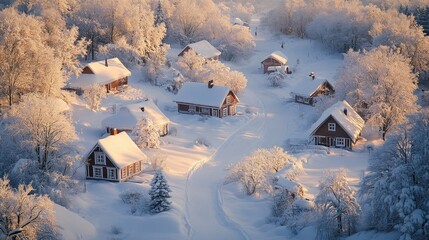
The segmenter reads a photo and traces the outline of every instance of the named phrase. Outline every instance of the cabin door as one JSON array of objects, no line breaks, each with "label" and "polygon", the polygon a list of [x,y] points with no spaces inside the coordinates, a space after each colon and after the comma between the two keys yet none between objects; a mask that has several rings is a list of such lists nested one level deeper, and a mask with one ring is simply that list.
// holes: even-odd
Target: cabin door
[{"label": "cabin door", "polygon": [[216,109],[212,109],[212,116],[218,117],[218,110]]}]

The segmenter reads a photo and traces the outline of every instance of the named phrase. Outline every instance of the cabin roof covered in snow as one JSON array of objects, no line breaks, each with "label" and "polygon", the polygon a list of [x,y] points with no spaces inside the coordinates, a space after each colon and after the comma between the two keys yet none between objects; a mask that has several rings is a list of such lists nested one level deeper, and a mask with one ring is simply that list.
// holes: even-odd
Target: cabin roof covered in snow
[{"label": "cabin roof covered in snow", "polygon": [[324,79],[320,79],[316,78],[313,80],[310,78],[307,79],[302,81],[301,81],[293,88],[291,92],[297,95],[309,97],[311,97],[325,82],[332,86],[332,85],[328,80]]},{"label": "cabin roof covered in snow", "polygon": [[126,132],[121,132],[115,135],[110,135],[104,138],[98,140],[98,145],[109,158],[117,167],[122,168],[138,161],[143,161],[147,160],[147,156],[143,153]]},{"label": "cabin roof covered in snow", "polygon": [[107,84],[114,81],[122,78],[131,76],[131,72],[126,68],[118,58],[107,59],[107,67],[105,64],[105,60],[90,63],[85,66],[89,68],[95,74],[85,74],[83,73],[78,76],[74,75],[70,78],[68,82],[67,87],[73,88],[88,89],[94,84],[102,85]]},{"label": "cabin roof covered in snow", "polygon": [[202,56],[207,59],[219,56],[222,53],[207,41],[205,40],[201,40],[201,41],[189,44],[181,51],[181,53],[188,47],[195,51],[197,54]]},{"label": "cabin roof covered in snow", "polygon": [[[313,135],[314,133],[326,119],[332,116],[336,121],[346,132],[353,141],[355,141],[359,135],[365,124],[365,121],[361,117],[349,104],[349,103],[344,100],[338,102],[334,104],[323,112],[320,118],[311,126],[310,131],[310,135]],[[345,114],[344,110],[347,110],[347,114]]]},{"label": "cabin roof covered in snow", "polygon": [[285,55],[281,52],[280,51],[276,51],[274,52],[273,52],[264,58],[263,61],[265,61],[267,59],[272,58],[276,60],[282,64],[286,64],[287,63],[287,59]]},{"label": "cabin roof covered in snow", "polygon": [[[107,127],[121,129],[133,129],[139,121],[146,118],[151,120],[154,124],[156,126],[168,124],[170,121],[156,105],[153,101],[148,100],[136,103],[119,106],[118,112],[114,115],[106,118],[102,121],[102,126]],[[142,112],[142,106],[145,109]]]},{"label": "cabin roof covered in snow", "polygon": [[243,25],[244,23],[241,19],[237,17],[236,19],[235,17],[233,24]]},{"label": "cabin roof covered in snow", "polygon": [[[190,103],[194,104],[220,108],[222,105],[224,100],[230,91],[229,87],[223,86],[218,86],[214,85],[212,88],[208,88],[208,84],[191,82],[186,82],[183,86],[179,91],[178,95],[174,101],[180,103]],[[235,96],[237,99],[239,98]]]}]

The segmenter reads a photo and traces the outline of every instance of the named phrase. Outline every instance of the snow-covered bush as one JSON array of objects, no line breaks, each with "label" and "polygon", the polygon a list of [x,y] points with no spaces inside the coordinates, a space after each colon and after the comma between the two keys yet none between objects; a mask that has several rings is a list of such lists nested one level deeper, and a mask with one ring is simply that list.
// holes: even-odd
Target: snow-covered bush
[{"label": "snow-covered bush", "polygon": [[155,175],[151,183],[151,188],[149,192],[150,197],[149,208],[151,213],[154,214],[166,211],[168,211],[171,207],[170,208],[171,202],[167,199],[171,198],[170,193],[171,191],[166,179],[163,174],[161,170],[155,172]]},{"label": "snow-covered bush", "polygon": [[91,110],[96,111],[98,111],[100,108],[101,102],[106,96],[107,98],[107,90],[105,86],[103,85],[94,84],[88,89],[84,91],[83,96],[83,97],[87,102]]},{"label": "snow-covered bush", "polygon": [[33,194],[31,184],[27,185],[20,184],[17,189],[12,189],[6,175],[0,181],[0,239],[60,239],[52,209],[53,209],[53,203],[47,196],[41,195]]},{"label": "snow-covered bush", "polygon": [[272,192],[271,179],[271,174],[276,172],[285,167],[290,169],[290,177],[292,181],[300,172],[299,168],[293,166],[301,166],[298,162],[302,161],[288,155],[289,154],[279,147],[274,147],[270,149],[258,149],[235,165],[230,168],[227,177],[227,181],[239,181],[242,185],[246,194],[251,195],[256,194],[260,194],[264,192]]},{"label": "snow-covered bush", "polygon": [[162,154],[158,154],[160,153],[157,154],[150,158],[150,164],[153,171],[155,171],[164,170],[166,167],[166,162],[167,156]]},{"label": "snow-covered bush", "polygon": [[329,237],[326,239],[332,239],[339,236],[345,235],[349,236],[356,231],[356,228],[361,209],[360,206],[355,197],[355,192],[349,186],[345,170],[342,169],[335,172],[327,172],[325,177],[319,185],[320,190],[315,200],[316,205],[320,215],[318,233],[322,239]]},{"label": "snow-covered bush", "polygon": [[130,213],[132,214],[136,214],[141,215],[147,213],[149,213],[149,199],[146,194],[139,190],[128,190],[120,194],[120,196],[119,196],[124,203],[130,206]]},{"label": "snow-covered bush", "polygon": [[159,148],[160,144],[161,144],[160,140],[159,129],[153,124],[152,120],[148,119],[143,119],[138,122],[136,126],[133,130],[133,133],[136,137],[136,144],[141,147],[155,148]]},{"label": "snow-covered bush", "polygon": [[204,137],[200,137],[195,140],[195,145],[198,146],[210,147],[211,145],[209,141],[205,138]]},{"label": "snow-covered bush", "polygon": [[285,76],[286,78],[285,74],[279,71],[274,71],[268,75],[268,80],[271,86],[274,87],[282,87],[284,82]]}]

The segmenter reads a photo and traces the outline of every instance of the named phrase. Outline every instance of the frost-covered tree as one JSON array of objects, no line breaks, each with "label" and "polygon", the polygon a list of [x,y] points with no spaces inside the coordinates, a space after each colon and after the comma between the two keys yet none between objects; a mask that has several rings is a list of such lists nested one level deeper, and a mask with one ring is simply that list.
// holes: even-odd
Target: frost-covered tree
[{"label": "frost-covered tree", "polygon": [[150,198],[149,206],[150,212],[154,214],[166,211],[168,211],[171,207],[170,208],[171,202],[167,199],[171,198],[170,193],[171,191],[167,181],[161,170],[155,171],[155,175],[151,183],[151,188],[149,192]]},{"label": "frost-covered tree", "polygon": [[9,127],[12,132],[19,140],[23,146],[25,148],[32,152],[39,165],[39,168],[46,171],[51,169],[55,163],[56,159],[62,157],[63,150],[67,149],[68,145],[72,143],[76,138],[75,129],[70,118],[66,113],[68,107],[66,103],[59,99],[52,97],[45,97],[35,94],[30,94],[22,96],[22,101],[11,110],[11,123]]},{"label": "frost-covered tree", "polygon": [[237,94],[243,92],[247,85],[247,80],[244,75],[240,72],[236,71],[231,71],[231,69],[219,61],[213,60],[208,61],[203,57],[191,50],[186,52],[183,56],[179,58],[178,63],[179,66],[183,75],[191,81],[194,82],[201,82],[205,83],[209,81],[209,80],[213,80],[215,85],[228,86],[231,90]]},{"label": "frost-covered tree", "polygon": [[83,94],[83,97],[87,102],[91,110],[92,109],[94,111],[98,111],[100,108],[101,102],[107,95],[107,91],[105,86],[103,85],[93,84],[90,88],[85,90]]},{"label": "frost-covered tree", "polygon": [[161,144],[160,139],[159,130],[154,124],[151,120],[146,118],[138,122],[136,126],[133,131],[133,134],[136,135],[136,142],[138,146],[142,147],[155,148],[159,148],[160,144]]},{"label": "frost-covered tree", "polygon": [[401,54],[384,46],[381,46],[368,52],[364,51],[362,53],[349,51],[345,60],[345,64],[338,77],[336,92],[339,99],[344,98],[354,107],[372,124],[379,127],[383,138],[398,126],[406,121],[406,115],[416,112],[416,97],[413,93],[416,88],[417,79],[413,73],[408,59],[404,58]]},{"label": "frost-covered tree", "polygon": [[153,84],[157,85],[158,83],[158,76],[161,74],[166,62],[166,55],[169,48],[169,45],[165,44],[161,47],[160,47],[155,51],[149,54],[147,58],[146,65],[146,71],[149,79],[152,83]]},{"label": "frost-covered tree", "polygon": [[285,74],[279,71],[274,71],[268,75],[268,80],[271,86],[274,87],[281,87],[283,84],[285,76],[286,78]]},{"label": "frost-covered tree", "polygon": [[53,204],[47,196],[34,194],[31,184],[27,185],[20,184],[17,189],[12,189],[6,175],[0,181],[0,239],[60,239],[55,222],[55,218],[53,212]]},{"label": "frost-covered tree", "polygon": [[390,137],[386,142],[383,147],[374,153],[369,162],[368,173],[363,179],[361,185],[360,194],[363,200],[365,217],[364,220],[368,228],[384,231],[398,230],[401,234],[401,239],[427,239],[429,236],[429,221],[428,217],[429,211],[429,198],[427,194],[429,182],[428,143],[427,137],[429,133],[429,115],[428,111],[424,111],[411,117],[411,129],[404,128],[402,131]]},{"label": "frost-covered tree", "polygon": [[256,149],[251,155],[246,157],[238,163],[230,168],[227,178],[228,181],[239,181],[242,185],[246,194],[250,195],[257,194],[264,192],[271,192],[271,175],[283,168],[287,168],[288,176],[289,180],[294,180],[297,174],[301,173],[302,168],[296,166],[302,166],[299,160],[290,156],[282,149],[278,147],[274,147],[270,149]]},{"label": "frost-covered tree", "polygon": [[319,233],[322,237],[330,236],[329,239],[332,239],[333,236],[350,235],[356,231],[357,220],[361,210],[360,206],[355,197],[355,193],[349,185],[345,170],[341,170],[334,172],[327,172],[326,176],[319,185],[320,190],[315,200],[317,207],[321,214],[319,226]]}]

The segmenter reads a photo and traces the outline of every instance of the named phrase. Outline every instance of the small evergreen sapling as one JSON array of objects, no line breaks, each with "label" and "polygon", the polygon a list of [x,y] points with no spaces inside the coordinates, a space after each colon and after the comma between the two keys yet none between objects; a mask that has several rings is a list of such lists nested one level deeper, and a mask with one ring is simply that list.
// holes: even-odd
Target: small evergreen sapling
[{"label": "small evergreen sapling", "polygon": [[149,206],[150,212],[154,214],[162,212],[167,211],[171,208],[170,207],[171,202],[167,199],[172,197],[169,194],[171,191],[166,179],[163,174],[162,171],[159,170],[155,172],[155,175],[151,183],[151,189],[149,192],[150,197],[150,201]]}]

